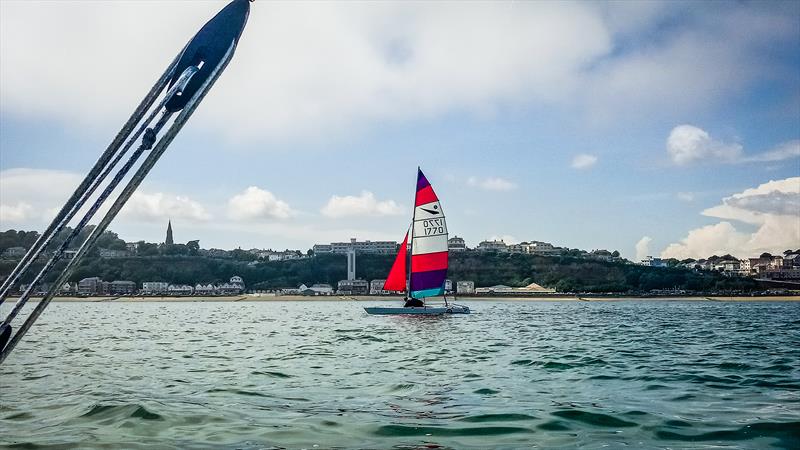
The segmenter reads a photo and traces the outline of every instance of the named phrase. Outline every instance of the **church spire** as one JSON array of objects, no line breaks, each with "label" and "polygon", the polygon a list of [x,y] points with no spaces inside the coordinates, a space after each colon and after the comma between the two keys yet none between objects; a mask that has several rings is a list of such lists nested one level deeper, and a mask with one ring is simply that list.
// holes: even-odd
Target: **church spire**
[{"label": "church spire", "polygon": [[168,245],[172,245],[174,244],[172,227],[171,226],[171,220],[169,220],[167,229],[166,234],[165,244]]}]

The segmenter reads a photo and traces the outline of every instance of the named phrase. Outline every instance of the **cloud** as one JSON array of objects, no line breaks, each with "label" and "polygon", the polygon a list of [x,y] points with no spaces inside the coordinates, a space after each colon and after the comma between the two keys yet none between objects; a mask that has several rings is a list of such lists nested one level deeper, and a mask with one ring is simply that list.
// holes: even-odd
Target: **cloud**
[{"label": "cloud", "polygon": [[713,139],[709,133],[702,129],[692,125],[679,125],[672,130],[667,140],[666,146],[668,154],[674,163],[678,165],[685,165],[702,162],[723,163],[772,162],[788,159],[800,156],[800,140],[790,141],[782,144],[771,150],[759,154],[749,155],[744,154],[742,145],[735,143],[726,143]]},{"label": "cloud", "polygon": [[780,161],[791,158],[800,157],[800,140],[794,140],[779,145],[773,149],[760,154],[745,157],[740,160],[743,162],[771,162]]},{"label": "cloud", "polygon": [[[703,211],[702,215],[726,220],[689,231],[688,235],[679,242],[671,244],[662,252],[662,257],[689,258],[704,258],[712,255],[729,253],[741,257],[756,255],[765,252],[780,252],[789,248],[796,248],[800,238],[800,176],[781,180],[774,180],[723,199],[721,204]],[[738,230],[730,221],[734,221],[757,227],[755,231],[750,233]]]},{"label": "cloud", "polygon": [[489,177],[481,179],[474,177],[468,177],[467,183],[471,186],[478,187],[485,190],[494,191],[509,191],[517,188],[516,184],[506,179],[498,177]]},{"label": "cloud", "polygon": [[51,219],[58,210],[53,205],[60,205],[64,203],[81,181],[81,177],[74,173],[56,170],[33,169],[27,168],[16,168],[0,171],[0,222],[11,222],[30,227],[39,227],[42,221]]},{"label": "cloud", "polygon": [[690,192],[678,192],[676,195],[679,200],[686,202],[692,202],[694,199],[694,193]]},{"label": "cloud", "polygon": [[0,204],[0,223],[21,222],[32,218],[33,214],[33,208],[30,204],[23,202],[18,202],[13,205]]},{"label": "cloud", "polygon": [[279,199],[272,193],[254,186],[250,186],[242,192],[232,197],[228,203],[228,216],[235,220],[274,219],[287,219],[294,215],[295,213],[286,202]]},{"label": "cloud", "polygon": [[636,243],[635,247],[636,255],[635,260],[638,261],[644,260],[650,253],[649,244],[652,242],[652,238],[648,237],[649,236],[644,236]]},{"label": "cloud", "polygon": [[391,200],[378,201],[373,193],[368,191],[362,191],[360,196],[340,196],[334,195],[330,198],[325,206],[321,209],[321,213],[325,216],[333,218],[350,217],[369,217],[399,215],[403,213],[402,209],[395,201]]},{"label": "cloud", "polygon": [[571,167],[578,170],[587,169],[593,166],[597,163],[598,159],[596,156],[588,154],[579,154],[574,157],[571,164]]},{"label": "cloud", "polygon": [[685,165],[693,162],[707,160],[714,160],[718,162],[731,162],[739,159],[742,153],[742,146],[738,144],[727,144],[714,140],[706,131],[691,125],[679,125],[672,130],[667,140],[667,151],[674,163],[680,165]]},{"label": "cloud", "polygon": [[135,220],[148,221],[156,221],[172,219],[181,219],[200,222],[209,220],[213,217],[202,204],[187,197],[159,192],[153,193],[146,193],[137,191],[131,197],[121,212],[122,216]]},{"label": "cloud", "polygon": [[492,241],[502,241],[507,244],[511,244],[520,242],[517,238],[511,235],[503,234],[505,235],[494,235],[492,236],[487,240]]},{"label": "cloud", "polygon": [[[780,78],[781,62],[766,49],[796,43],[795,16],[777,8],[761,8],[748,4],[694,9],[678,4],[650,4],[635,7],[618,4],[523,2],[491,2],[410,4],[399,2],[347,3],[271,2],[254,4],[235,59],[197,114],[196,121],[221,135],[250,138],[302,136],[310,132],[335,131],[373,121],[426,119],[457,111],[483,115],[503,107],[531,103],[562,106],[610,120],[622,113],[643,116],[643,111],[660,112],[702,108],[768,74]],[[190,36],[225,2],[0,2],[0,91],[5,109],[21,114],[56,118],[71,124],[117,121],[127,113]],[[679,16],[678,26],[663,27]]]}]

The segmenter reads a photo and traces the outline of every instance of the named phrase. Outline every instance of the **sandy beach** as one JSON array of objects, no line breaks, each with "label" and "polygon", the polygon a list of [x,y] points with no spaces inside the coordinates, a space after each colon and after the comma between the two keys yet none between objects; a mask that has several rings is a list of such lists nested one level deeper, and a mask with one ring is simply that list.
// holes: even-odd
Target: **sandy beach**
[{"label": "sandy beach", "polygon": [[[320,301],[337,302],[346,301],[367,302],[396,302],[403,299],[398,296],[311,296],[289,295],[282,296],[270,295],[247,294],[234,296],[184,296],[180,297],[158,296],[108,296],[86,297],[55,297],[53,302],[113,302],[117,303],[140,302],[168,302],[172,303],[191,302],[274,302],[289,301],[296,302]],[[503,296],[487,297],[460,297],[455,301],[472,302],[478,301],[501,302],[559,302],[566,301],[570,302],[639,301],[682,301],[755,302],[786,301],[795,302],[800,301],[800,296],[778,295],[774,296],[701,296],[679,297],[606,297],[560,296],[525,297],[507,297]],[[33,297],[30,301],[37,302],[41,299]],[[8,298],[11,303],[16,302],[15,298]]]}]

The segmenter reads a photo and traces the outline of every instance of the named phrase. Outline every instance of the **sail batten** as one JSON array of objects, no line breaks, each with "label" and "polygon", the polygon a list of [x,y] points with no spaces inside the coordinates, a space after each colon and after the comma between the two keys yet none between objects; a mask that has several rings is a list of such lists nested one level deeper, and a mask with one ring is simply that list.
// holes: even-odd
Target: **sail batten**
[{"label": "sail batten", "polygon": [[410,286],[410,297],[421,298],[443,295],[448,265],[448,249],[447,245],[448,233],[444,214],[437,195],[423,173],[419,169],[417,180],[417,190],[415,199],[414,222],[412,226],[412,248]]}]

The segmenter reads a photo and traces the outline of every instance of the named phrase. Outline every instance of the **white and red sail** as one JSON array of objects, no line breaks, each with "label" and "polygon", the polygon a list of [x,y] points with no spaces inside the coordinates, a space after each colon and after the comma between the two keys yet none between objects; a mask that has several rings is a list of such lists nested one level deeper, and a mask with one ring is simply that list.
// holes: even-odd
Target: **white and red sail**
[{"label": "white and red sail", "polygon": [[448,233],[444,214],[439,199],[424,174],[419,169],[417,180],[417,187],[412,235],[412,252],[410,268],[410,296],[414,298],[423,298],[443,295],[446,281],[448,265]]},{"label": "white and red sail", "polygon": [[424,174],[419,169],[417,180],[414,216],[411,232],[411,257],[409,266],[407,252],[408,232],[407,232],[384,286],[384,290],[395,291],[404,291],[408,289],[410,297],[421,299],[429,297],[444,295],[448,264],[448,233],[445,219],[439,199]]}]

